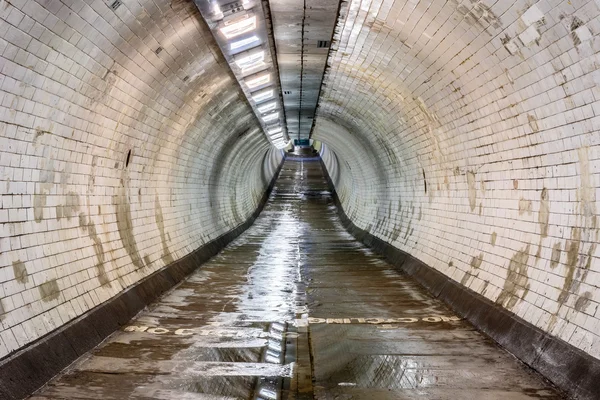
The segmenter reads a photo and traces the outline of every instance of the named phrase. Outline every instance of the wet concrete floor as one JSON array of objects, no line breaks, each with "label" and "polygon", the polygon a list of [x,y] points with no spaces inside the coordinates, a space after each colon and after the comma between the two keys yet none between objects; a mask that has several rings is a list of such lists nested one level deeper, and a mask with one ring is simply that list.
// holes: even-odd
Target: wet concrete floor
[{"label": "wet concrete floor", "polygon": [[30,399],[204,399],[562,399],[548,383],[451,312],[446,306],[348,234],[340,224],[318,160],[287,159],[269,201],[254,225],[223,251],[200,268],[185,281],[138,316]]}]

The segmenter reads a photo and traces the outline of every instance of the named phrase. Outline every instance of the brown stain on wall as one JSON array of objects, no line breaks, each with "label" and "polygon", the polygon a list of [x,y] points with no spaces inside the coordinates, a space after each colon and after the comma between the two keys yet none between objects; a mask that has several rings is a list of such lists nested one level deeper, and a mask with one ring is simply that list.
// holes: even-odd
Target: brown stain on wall
[{"label": "brown stain on wall", "polygon": [[581,185],[578,191],[578,198],[580,206],[580,213],[584,219],[584,225],[587,229],[591,229],[593,230],[597,228],[597,210],[595,198],[595,191],[596,189],[592,183],[592,177],[590,173],[590,166],[588,152],[588,147],[581,147],[578,151],[580,166],[580,179]]},{"label": "brown stain on wall", "polygon": [[591,293],[589,292],[585,292],[579,297],[575,303],[575,310],[582,312],[585,312],[590,303],[591,297]]},{"label": "brown stain on wall", "polygon": [[29,282],[29,278],[27,270],[25,264],[21,260],[17,260],[12,263],[15,280],[20,283],[24,284],[28,282]]},{"label": "brown stain on wall", "polygon": [[552,254],[551,253],[550,267],[553,269],[557,267],[560,261],[560,260],[562,253],[562,243],[560,242],[556,242],[553,247]]},{"label": "brown stain on wall", "polygon": [[230,198],[230,207],[233,215],[234,221],[240,221],[242,220],[238,212],[237,207],[238,206],[237,199],[237,194],[235,188],[234,188],[232,196]]},{"label": "brown stain on wall", "polygon": [[85,214],[80,212],[79,217],[79,224],[83,231],[88,233],[89,238],[94,242],[93,246],[95,254],[97,259],[97,263],[95,266],[97,272],[97,276],[99,281],[102,286],[111,286],[110,281],[107,275],[105,265],[105,254],[102,242],[97,232],[95,224],[91,221],[88,222]]},{"label": "brown stain on wall", "polygon": [[521,198],[519,201],[518,207],[519,211],[519,215],[523,215],[526,211],[529,215],[530,214],[532,213],[532,201]]},{"label": "brown stain on wall", "polygon": [[473,256],[471,262],[470,261],[470,266],[474,269],[476,269],[480,268],[481,265],[483,260],[483,253],[481,253],[477,256]]},{"label": "brown stain on wall", "polygon": [[535,256],[537,262],[541,255],[542,245],[543,239],[548,236],[549,221],[550,213],[550,206],[548,190],[544,187],[541,192],[540,197],[540,208],[538,214],[538,222],[540,225],[540,238],[537,251]]},{"label": "brown stain on wall", "polygon": [[158,197],[158,194],[156,194],[155,199],[155,220],[159,231],[163,249],[163,253],[161,257],[166,266],[167,265],[171,264],[174,260],[170,253],[167,243],[167,239],[166,237],[164,223],[164,219],[161,206],[160,205]]},{"label": "brown stain on wall", "polygon": [[539,128],[537,120],[535,116],[530,114],[527,115],[529,125],[533,132],[535,133],[539,131]]},{"label": "brown stain on wall", "polygon": [[[43,146],[44,157],[40,172],[39,182],[35,184],[34,196],[33,197],[34,220],[39,224],[44,218],[44,208],[47,202],[47,197],[51,192],[51,191],[54,186],[55,177],[56,173],[54,167],[54,162],[52,158],[52,146]],[[38,130],[34,139],[34,145],[38,146],[38,139],[44,134],[48,132]],[[37,133],[42,132],[41,135]]]},{"label": "brown stain on wall", "polygon": [[[36,184],[36,189],[33,200],[34,216],[34,220],[39,223],[44,219],[44,208],[47,202],[47,197],[50,193],[54,185],[52,182],[40,182]],[[49,177],[43,179],[54,179]],[[45,175],[42,172],[41,176]],[[54,175],[52,172],[52,176]]]},{"label": "brown stain on wall", "polygon": [[470,277],[473,276],[468,270],[463,276],[460,283],[464,286],[466,285]]},{"label": "brown stain on wall", "polygon": [[565,249],[567,252],[566,273],[562,290],[557,301],[561,304],[565,302],[568,298],[574,282],[573,281],[578,259],[579,251],[581,243],[581,230],[578,228],[573,228],[572,239],[567,244]]},{"label": "brown stain on wall", "polygon": [[45,302],[49,302],[58,299],[60,293],[60,289],[55,278],[44,283],[38,287],[41,299]]},{"label": "brown stain on wall", "polygon": [[476,199],[477,201],[476,190],[475,173],[472,171],[467,171],[466,176],[467,174],[468,194],[469,203],[471,211],[474,211],[476,206]]},{"label": "brown stain on wall", "polygon": [[495,246],[497,238],[497,233],[495,232],[493,232],[491,236],[491,240],[490,241],[492,246]]},{"label": "brown stain on wall", "polygon": [[540,208],[538,216],[538,221],[540,225],[541,237],[545,239],[548,235],[549,220],[550,212],[550,205],[549,196],[547,188],[543,188],[540,197]]},{"label": "brown stain on wall", "polygon": [[49,193],[49,189],[45,189],[46,186],[43,184],[39,184],[35,186],[37,186],[41,189],[38,189],[34,195],[33,202],[34,214],[34,218],[37,223],[40,223],[43,219],[43,210],[46,204],[47,198],[47,194]]},{"label": "brown stain on wall", "polygon": [[411,233],[412,218],[411,220],[410,218],[404,237],[405,241],[406,241],[408,237]]},{"label": "brown stain on wall", "polygon": [[[475,270],[479,269],[482,263],[483,259],[483,253],[481,253],[477,256],[473,256],[470,265],[473,270]],[[466,284],[468,280],[473,275],[470,271],[466,271],[461,281],[462,286],[463,285],[467,285]]]},{"label": "brown stain on wall", "polygon": [[[597,245],[599,231],[597,225],[597,211],[595,197],[595,188],[592,183],[588,153],[588,147],[582,147],[578,149],[579,163],[580,188],[578,189],[577,194],[579,205],[580,226],[572,228],[571,238],[567,243],[565,250],[567,252],[566,271],[562,290],[557,301],[563,305],[569,298],[571,293],[577,293],[579,289],[580,284],[585,281],[590,270],[592,261]],[[587,252],[587,261],[583,265],[583,258],[580,259],[579,254],[584,251],[585,245],[589,245]],[[579,268],[580,261],[582,265]]]},{"label": "brown stain on wall", "polygon": [[80,198],[77,192],[69,191],[65,197],[65,205],[59,205],[56,207],[57,221],[64,217],[70,220],[80,209]]},{"label": "brown stain on wall", "polygon": [[113,196],[113,204],[116,209],[116,219],[119,235],[123,246],[129,255],[134,266],[139,269],[143,268],[144,265],[139,253],[133,230],[133,224],[131,214],[131,209],[126,186],[122,179],[119,194]]},{"label": "brown stain on wall", "polygon": [[506,278],[501,292],[496,302],[502,306],[510,310],[516,305],[518,301],[524,298],[528,292],[530,287],[528,280],[527,270],[529,257],[530,245],[528,244],[525,248],[515,253],[508,266],[508,274]]}]

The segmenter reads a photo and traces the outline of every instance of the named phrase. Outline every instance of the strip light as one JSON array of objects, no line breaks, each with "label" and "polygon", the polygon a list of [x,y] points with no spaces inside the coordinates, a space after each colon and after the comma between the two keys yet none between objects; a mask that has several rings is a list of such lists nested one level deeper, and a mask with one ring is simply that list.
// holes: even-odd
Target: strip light
[{"label": "strip light", "polygon": [[270,122],[278,119],[279,117],[279,112],[275,112],[264,116],[262,118],[264,122]]},{"label": "strip light", "polygon": [[246,85],[251,89],[264,85],[270,82],[271,80],[271,75],[270,73],[266,73],[264,74],[263,74],[247,80],[245,80]]},{"label": "strip light", "polygon": [[267,133],[270,135],[274,135],[278,133],[282,132],[282,127],[280,126],[278,126],[267,130]]},{"label": "strip light", "polygon": [[242,53],[234,58],[236,64],[242,71],[251,69],[251,68],[255,67],[264,62],[265,51],[263,50],[256,51],[247,53]]},{"label": "strip light", "polygon": [[263,114],[273,110],[277,108],[277,102],[275,101],[268,103],[257,108],[260,113]]},{"label": "strip light", "polygon": [[240,48],[251,44],[259,41],[260,40],[257,36],[253,35],[253,36],[230,43],[230,50],[236,50]]},{"label": "strip light", "polygon": [[252,94],[252,99],[257,103],[259,103],[265,100],[272,98],[274,93],[273,89],[268,89],[261,91],[257,92],[254,94]]},{"label": "strip light", "polygon": [[220,28],[221,33],[228,39],[236,37],[256,29],[256,16],[251,17],[246,13],[242,18],[234,20],[236,22],[226,21],[223,27]]}]

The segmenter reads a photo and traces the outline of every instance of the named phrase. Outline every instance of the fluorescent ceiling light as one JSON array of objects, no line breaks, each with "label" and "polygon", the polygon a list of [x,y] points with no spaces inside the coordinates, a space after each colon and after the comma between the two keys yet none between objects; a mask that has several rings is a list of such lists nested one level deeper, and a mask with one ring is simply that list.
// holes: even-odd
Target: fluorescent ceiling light
[{"label": "fluorescent ceiling light", "polygon": [[264,116],[262,118],[264,122],[270,122],[278,119],[279,117],[279,112],[275,112]]},{"label": "fluorescent ceiling light", "polygon": [[221,33],[228,39],[233,38],[256,29],[256,16],[251,17],[247,14],[245,14],[240,18],[224,22],[224,26],[220,28]]},{"label": "fluorescent ceiling light", "polygon": [[251,89],[264,85],[270,82],[271,78],[271,74],[270,73],[266,73],[261,75],[250,77],[246,79],[245,80],[246,85]]},{"label": "fluorescent ceiling light", "polygon": [[276,126],[278,127],[273,127],[267,130],[267,133],[270,135],[276,134],[282,131],[282,127],[280,126]]},{"label": "fluorescent ceiling light", "polygon": [[266,89],[252,94],[252,99],[257,103],[259,103],[265,100],[267,100],[273,97],[274,90],[272,89]]},{"label": "fluorescent ceiling light", "polygon": [[277,102],[275,101],[268,103],[259,107],[258,106],[258,111],[262,114],[266,113],[275,109],[276,107],[277,109]]},{"label": "fluorescent ceiling light", "polygon": [[235,57],[234,57],[236,65],[243,71],[254,67],[264,62],[265,52],[264,50],[259,50],[255,51],[246,52],[242,53]]},{"label": "fluorescent ceiling light", "polygon": [[257,36],[253,35],[253,36],[230,43],[230,50],[235,50],[248,45],[259,41],[260,40]]}]

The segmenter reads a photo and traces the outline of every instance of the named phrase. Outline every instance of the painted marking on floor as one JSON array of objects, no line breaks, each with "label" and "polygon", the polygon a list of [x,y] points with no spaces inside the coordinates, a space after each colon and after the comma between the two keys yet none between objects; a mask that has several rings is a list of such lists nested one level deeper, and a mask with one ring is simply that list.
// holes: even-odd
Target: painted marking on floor
[{"label": "painted marking on floor", "polygon": [[461,318],[456,316],[430,316],[421,318],[415,317],[385,318],[315,318],[309,317],[307,320],[302,319],[297,321],[302,325],[306,324],[306,320],[309,324],[379,324],[402,323],[413,323],[421,321],[426,322],[433,323],[457,321],[461,321]]}]

